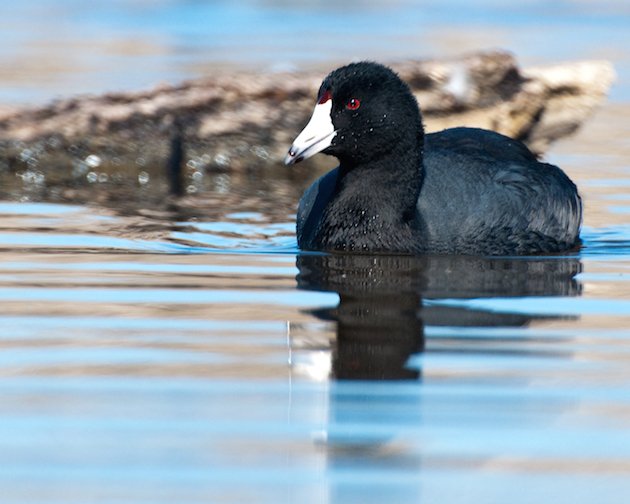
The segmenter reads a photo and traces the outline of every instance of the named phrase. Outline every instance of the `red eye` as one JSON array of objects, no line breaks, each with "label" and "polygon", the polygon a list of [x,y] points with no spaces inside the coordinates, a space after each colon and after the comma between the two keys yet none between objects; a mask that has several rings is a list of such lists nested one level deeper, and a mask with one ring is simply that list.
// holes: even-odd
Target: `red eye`
[{"label": "red eye", "polygon": [[332,95],[330,91],[328,90],[326,90],[320,97],[318,100],[318,104],[323,104],[327,102],[328,100],[332,99]]},{"label": "red eye", "polygon": [[360,100],[353,98],[347,102],[346,107],[349,110],[356,110],[359,108],[360,104]]}]

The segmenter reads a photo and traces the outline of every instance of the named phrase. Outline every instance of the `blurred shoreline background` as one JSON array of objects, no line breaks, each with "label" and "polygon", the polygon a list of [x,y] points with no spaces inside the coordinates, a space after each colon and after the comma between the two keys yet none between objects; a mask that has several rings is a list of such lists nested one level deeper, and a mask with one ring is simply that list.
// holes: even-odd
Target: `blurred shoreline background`
[{"label": "blurred shoreline background", "polygon": [[444,58],[480,50],[499,48],[513,52],[523,66],[528,66],[576,60],[605,59],[614,63],[618,78],[609,98],[616,103],[630,101],[630,55],[626,49],[630,40],[630,4],[621,0],[570,0],[550,3],[542,0],[516,2],[447,0],[442,2],[390,0],[309,0],[297,2],[282,0],[207,1],[199,0],[118,0],[86,2],[77,0],[31,0],[0,8],[0,106],[39,105],[60,97],[118,91],[134,91],[235,70],[251,70],[265,72],[321,68],[324,73],[336,64],[358,59],[371,59],[388,62],[410,59]]},{"label": "blurred shoreline background", "polygon": [[[585,225],[596,226],[626,223],[628,214],[610,208],[627,208],[617,188],[625,183],[630,145],[627,139],[630,98],[630,4],[620,0],[567,0],[550,3],[542,0],[525,0],[517,4],[491,0],[470,3],[463,0],[425,1],[397,0],[307,0],[299,2],[280,0],[118,0],[86,2],[75,0],[30,0],[0,10],[0,113],[45,105],[60,98],[153,90],[191,80],[227,76],[247,84],[261,74],[312,70],[313,86],[335,66],[360,58],[392,63],[408,60],[446,59],[496,49],[512,52],[520,68],[593,60],[611,61],[617,77],[603,106],[575,134],[555,143],[544,159],[563,167],[579,185],[586,203]],[[83,146],[61,144],[60,170],[54,171],[52,160],[38,156],[40,144],[12,144],[5,134],[5,161],[0,168],[1,197],[14,201],[99,202],[118,208],[134,201],[146,206],[150,195],[162,202],[165,189],[163,162],[151,163],[142,152],[169,148],[163,132],[145,134],[131,122],[126,131],[138,136],[128,143],[106,135],[103,139],[134,154],[129,167],[120,153],[98,147],[99,138],[76,122],[85,137]],[[232,195],[235,201],[248,200],[242,195],[244,179],[257,188],[262,179],[271,186],[262,197],[276,203],[282,192],[288,210],[293,208],[303,185],[314,177],[309,163],[288,171],[281,164],[281,158],[256,138],[231,151],[229,145],[194,150],[186,140],[185,189],[188,195],[201,194],[189,205],[208,216],[207,207],[226,207],[211,200],[210,195]],[[277,114],[301,122],[299,107],[310,109],[311,101],[302,98],[294,106],[280,99]],[[263,174],[257,167],[260,145],[264,146],[264,161],[277,171]],[[322,156],[314,161],[326,168],[335,161]],[[300,129],[297,123],[282,132],[289,136]],[[238,148],[247,152],[238,168]],[[35,125],[43,122],[35,108]],[[606,178],[606,183],[591,180],[593,176]],[[71,99],[62,108],[77,107]],[[614,198],[602,207],[601,198]],[[435,126],[426,116],[428,130]],[[161,128],[156,120],[144,122]],[[275,143],[284,149],[288,140]],[[283,190],[277,181],[287,179]],[[603,74],[594,79],[607,80]]]}]

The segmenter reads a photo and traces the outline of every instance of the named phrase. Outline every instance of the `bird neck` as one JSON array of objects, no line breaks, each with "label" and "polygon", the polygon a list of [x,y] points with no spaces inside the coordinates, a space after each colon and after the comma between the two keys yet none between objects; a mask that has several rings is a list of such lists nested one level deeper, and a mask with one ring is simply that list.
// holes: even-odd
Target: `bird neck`
[{"label": "bird neck", "polygon": [[335,191],[337,198],[345,202],[349,200],[372,211],[381,209],[390,211],[390,215],[395,215],[404,220],[414,214],[424,176],[423,153],[423,142],[419,142],[411,147],[400,144],[387,153],[378,158],[356,165],[349,162],[342,162],[339,168],[339,174]]},{"label": "bird neck", "polygon": [[[395,148],[386,154],[376,159],[356,165],[346,162],[341,163],[334,195],[324,211],[318,230],[316,239],[319,247],[330,250],[396,251],[406,253],[413,251],[407,249],[412,242],[411,237],[415,231],[416,207],[424,173],[422,150],[421,145],[414,148]],[[391,229],[400,230],[399,236],[391,238]],[[392,239],[400,242],[399,248],[391,243]]]}]

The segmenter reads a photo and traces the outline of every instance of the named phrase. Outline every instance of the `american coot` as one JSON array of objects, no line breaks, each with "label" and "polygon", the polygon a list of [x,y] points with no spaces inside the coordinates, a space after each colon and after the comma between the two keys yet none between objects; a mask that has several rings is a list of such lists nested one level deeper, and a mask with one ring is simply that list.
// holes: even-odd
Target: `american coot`
[{"label": "american coot", "polygon": [[338,157],[339,166],[317,180],[307,190],[300,201],[297,218],[297,237],[300,248],[311,250],[408,254],[424,253],[506,255],[561,252],[578,246],[582,211],[581,200],[573,183],[558,167],[538,161],[523,143],[494,132],[472,128],[454,128],[425,135],[418,105],[408,86],[389,68],[373,62],[358,62],[334,70],[322,83],[313,115],[304,129],[294,141],[285,160],[286,165],[296,163],[319,152]]}]

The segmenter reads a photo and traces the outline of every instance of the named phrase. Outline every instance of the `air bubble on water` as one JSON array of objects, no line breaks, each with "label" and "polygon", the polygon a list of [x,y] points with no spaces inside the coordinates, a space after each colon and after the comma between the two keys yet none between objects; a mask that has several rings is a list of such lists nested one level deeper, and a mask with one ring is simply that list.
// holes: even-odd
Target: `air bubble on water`
[{"label": "air bubble on water", "polygon": [[187,162],[186,166],[191,169],[197,169],[199,165],[198,161],[195,159],[191,159]]},{"label": "air bubble on water", "polygon": [[191,178],[196,182],[200,182],[203,178],[203,172],[197,170],[192,173]]},{"label": "air bubble on water", "polygon": [[92,154],[88,155],[85,159],[85,163],[91,168],[96,168],[101,165],[102,161],[102,160],[98,155]]},{"label": "air bubble on water", "polygon": [[147,162],[145,158],[143,157],[138,157],[135,162],[139,166],[146,166]]},{"label": "air bubble on water", "polygon": [[98,182],[101,183],[106,183],[109,179],[109,177],[107,173],[106,173],[103,172],[98,175]]},{"label": "air bubble on water", "polygon": [[86,176],[87,181],[90,183],[96,183],[98,180],[98,175],[96,172],[90,171]]},{"label": "air bubble on water", "polygon": [[223,167],[227,167],[228,166],[230,162],[230,158],[227,154],[223,153],[220,153],[214,156],[214,163],[219,166]]},{"label": "air bubble on water", "polygon": [[196,193],[198,190],[196,186],[192,185],[188,185],[186,188],[186,193],[191,194]]},{"label": "air bubble on water", "polygon": [[141,171],[138,175],[138,183],[141,185],[145,185],[148,183],[150,179],[150,174],[145,171]]}]

